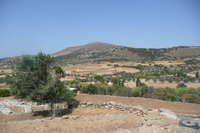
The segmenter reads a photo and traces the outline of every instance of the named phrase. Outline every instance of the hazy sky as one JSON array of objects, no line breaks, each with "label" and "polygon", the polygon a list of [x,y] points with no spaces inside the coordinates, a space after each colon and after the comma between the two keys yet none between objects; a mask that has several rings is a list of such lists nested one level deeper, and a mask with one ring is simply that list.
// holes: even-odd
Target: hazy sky
[{"label": "hazy sky", "polygon": [[47,54],[51,54],[71,46],[77,46],[86,44],[95,41],[107,42],[112,44],[140,48],[161,48],[177,46],[200,46],[200,0],[0,0],[0,58],[16,56],[27,54],[31,55],[36,54],[41,51]]}]

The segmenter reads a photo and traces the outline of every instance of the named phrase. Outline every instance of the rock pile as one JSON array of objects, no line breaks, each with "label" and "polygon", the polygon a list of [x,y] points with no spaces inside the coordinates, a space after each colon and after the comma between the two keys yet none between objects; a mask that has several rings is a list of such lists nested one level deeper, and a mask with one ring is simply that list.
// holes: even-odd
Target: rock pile
[{"label": "rock pile", "polygon": [[0,101],[0,111],[4,114],[14,114],[15,112],[8,108],[11,107],[19,107],[23,109],[23,112],[27,113],[31,113],[32,111],[33,110],[30,108],[34,107],[39,107],[48,108],[49,106],[47,104],[43,105],[37,105],[37,103],[35,102],[28,102],[21,100],[3,100],[5,101]]},{"label": "rock pile", "polygon": [[[180,123],[178,122],[182,120],[172,111],[167,109],[161,108],[157,109],[151,108],[147,108],[147,109],[140,106],[135,106],[127,105],[120,103],[116,103],[112,101],[105,103],[81,102],[79,103],[75,102],[72,103],[74,103],[73,107],[85,108],[87,107],[98,108],[102,107],[108,109],[114,109],[119,110],[123,112],[132,113],[132,115],[140,116],[143,117],[143,122],[142,124],[143,126],[152,127],[156,128],[161,129],[162,133],[163,131],[170,132],[181,132],[183,131],[177,123]],[[200,124],[200,116],[195,115],[191,115],[194,118],[198,119],[198,121],[196,121],[196,124]],[[174,120],[175,124],[170,123]],[[186,130],[190,131],[190,129],[183,129]],[[178,114],[183,116],[185,116],[182,114]],[[189,115],[185,115],[188,116],[190,116]]]}]

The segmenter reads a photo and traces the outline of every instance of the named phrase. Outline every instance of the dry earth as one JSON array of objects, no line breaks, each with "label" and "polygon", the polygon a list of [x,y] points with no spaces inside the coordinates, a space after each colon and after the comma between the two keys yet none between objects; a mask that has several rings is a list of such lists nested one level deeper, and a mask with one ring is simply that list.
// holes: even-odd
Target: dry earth
[{"label": "dry earth", "polygon": [[[134,115],[130,113],[112,109],[87,107],[88,108],[76,108],[72,110],[67,108],[64,113],[64,114],[68,116],[79,116],[75,119],[62,119],[62,116],[51,120],[48,116],[47,111],[41,108],[35,108],[35,113],[28,114],[20,113],[20,109],[16,109],[20,114],[6,115],[0,114],[0,133],[12,133],[10,132],[19,133],[59,133],[64,133],[68,132],[73,133],[89,133],[102,132],[122,133],[134,132],[137,133],[139,132],[144,133],[160,133],[175,132],[180,133],[183,131],[189,133],[197,133],[200,131],[190,128],[184,127],[180,127],[177,120],[173,120],[166,118],[162,118],[162,124],[155,125],[151,126],[142,125],[143,121],[143,117]],[[177,102],[171,102],[153,99],[140,98],[130,97],[108,96],[102,95],[96,95],[78,94],[74,99],[80,102],[86,102],[103,103],[112,101],[128,105],[137,106],[141,106],[145,108],[162,108],[169,109],[177,113],[195,115],[200,115],[200,105],[198,104],[181,103]],[[4,98],[0,98],[0,101],[7,99],[15,99],[12,97],[8,97]]]}]

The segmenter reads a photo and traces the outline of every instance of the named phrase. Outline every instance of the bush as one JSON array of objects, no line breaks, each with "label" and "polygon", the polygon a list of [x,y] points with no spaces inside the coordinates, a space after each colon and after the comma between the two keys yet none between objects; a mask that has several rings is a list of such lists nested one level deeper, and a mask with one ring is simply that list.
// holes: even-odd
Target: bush
[{"label": "bush", "polygon": [[119,67],[119,65],[117,64],[115,64],[114,67]]},{"label": "bush", "polygon": [[160,77],[159,80],[159,81],[164,82],[165,80],[165,78],[164,77]]},{"label": "bush", "polygon": [[10,90],[8,89],[0,89],[0,97],[6,97],[11,95]]},{"label": "bush", "polygon": [[182,102],[195,103],[200,103],[200,99],[199,96],[198,96],[194,94],[186,94],[188,95],[183,95],[181,98]]},{"label": "bush", "polygon": [[157,90],[153,87],[143,86],[141,89],[141,96],[147,98],[157,98]]},{"label": "bush", "polygon": [[188,86],[183,83],[179,83],[176,88],[186,88]]},{"label": "bush", "polygon": [[5,78],[4,77],[0,77],[0,83],[5,83]]},{"label": "bush", "polygon": [[136,87],[132,89],[132,96],[135,97],[141,97],[141,93],[142,95],[141,91],[141,87]]},{"label": "bush", "polygon": [[189,82],[189,79],[188,78],[184,78],[183,81],[185,83]]},{"label": "bush", "polygon": [[97,94],[98,93],[97,88],[95,85],[91,84],[87,85],[89,86],[86,86],[85,92],[86,91],[85,93],[92,94]]},{"label": "bush", "polygon": [[168,94],[167,96],[167,100],[170,101],[174,102],[175,101],[180,101],[178,97],[176,95],[172,94]]}]

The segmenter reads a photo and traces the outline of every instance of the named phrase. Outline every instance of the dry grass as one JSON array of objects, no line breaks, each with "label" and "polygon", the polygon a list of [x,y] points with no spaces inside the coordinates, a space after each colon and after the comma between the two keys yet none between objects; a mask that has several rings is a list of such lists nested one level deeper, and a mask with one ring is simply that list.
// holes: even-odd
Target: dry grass
[{"label": "dry grass", "polygon": [[[139,71],[138,69],[130,68],[116,67],[115,69],[114,65],[116,64],[120,66],[127,65],[133,64],[131,63],[133,62],[119,62],[113,63],[105,62],[101,64],[89,64],[79,65],[63,67],[63,68],[66,72],[67,73],[85,74],[92,73],[99,75],[108,74],[113,74],[115,72],[119,72],[124,71],[132,73],[135,73]],[[109,66],[110,65],[112,66]]]},{"label": "dry grass", "polygon": [[154,61],[154,63],[159,65],[159,64],[167,66],[173,65],[174,66],[182,64],[186,64],[184,62],[170,61],[171,62],[167,61]]}]

